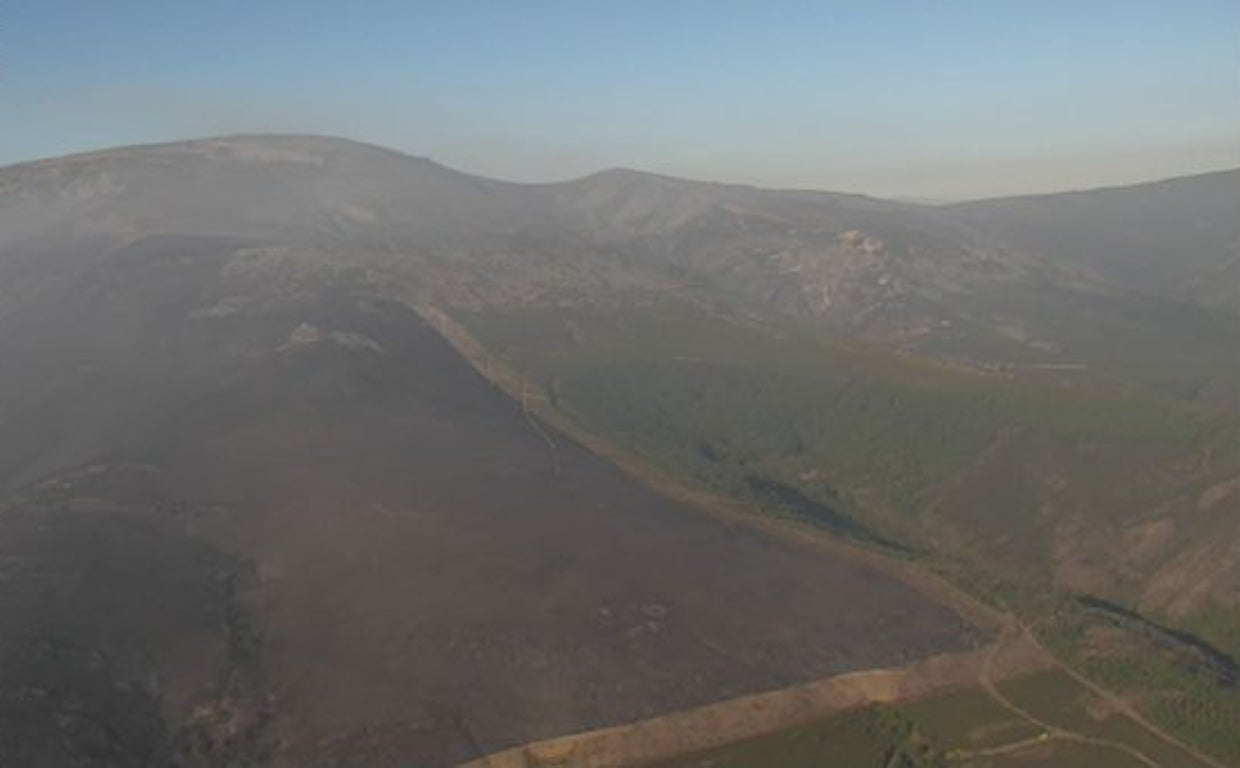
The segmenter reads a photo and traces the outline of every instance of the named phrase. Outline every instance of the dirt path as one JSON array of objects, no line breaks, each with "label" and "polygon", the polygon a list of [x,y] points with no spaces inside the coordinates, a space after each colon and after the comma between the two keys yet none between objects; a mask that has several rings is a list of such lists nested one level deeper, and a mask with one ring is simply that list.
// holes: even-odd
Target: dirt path
[{"label": "dirt path", "polygon": [[431,325],[440,336],[445,340],[484,378],[518,402],[529,427],[547,445],[554,475],[562,473],[558,445],[539,419],[551,406],[547,404],[540,408],[538,403],[546,403],[547,398],[538,388],[528,382],[525,376],[500,363],[491,352],[450,316],[438,308],[424,304],[410,304],[410,308]]},{"label": "dirt path", "polygon": [[[554,475],[560,475],[561,467],[558,447],[555,441],[532,412],[529,405],[530,394],[528,385],[523,376],[519,379],[519,400],[523,414],[530,427],[546,444],[551,458]],[[487,365],[488,371],[491,365]]]},{"label": "dirt path", "polygon": [[1009,616],[999,640],[988,649],[982,664],[979,679],[980,686],[1003,707],[1041,730],[1041,736],[991,748],[961,753],[962,757],[991,756],[1018,751],[1032,745],[1054,740],[1069,741],[1103,747],[1120,751],[1151,768],[1164,768],[1138,750],[1126,744],[1111,740],[1092,737],[1047,723],[1013,702],[1000,691],[996,683],[994,670],[997,657],[1006,648],[1014,643],[1025,642],[1041,650],[1041,647],[1015,618]]},{"label": "dirt path", "polygon": [[986,648],[932,657],[904,668],[872,670],[845,674],[812,683],[721,702],[635,723],[552,739],[500,752],[466,764],[459,768],[529,768],[548,765],[564,767],[623,768],[654,763],[690,753],[747,740],[819,720],[868,705],[926,697],[975,684]]}]

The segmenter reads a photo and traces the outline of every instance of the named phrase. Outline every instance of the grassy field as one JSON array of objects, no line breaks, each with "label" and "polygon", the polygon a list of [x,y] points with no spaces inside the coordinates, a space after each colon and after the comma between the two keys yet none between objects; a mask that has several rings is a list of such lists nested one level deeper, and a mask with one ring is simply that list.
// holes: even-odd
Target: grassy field
[{"label": "grassy field", "polygon": [[999,691],[1018,707],[1050,725],[1070,729],[1086,726],[1090,719],[1086,709],[1089,700],[1088,691],[1066,674],[1058,671],[1047,671],[998,684]]},{"label": "grassy field", "polygon": [[1087,737],[1113,741],[1129,745],[1160,765],[1171,766],[1199,766],[1203,764],[1183,751],[1157,737],[1128,717],[1118,712],[1070,676],[1060,671],[1047,671],[1015,679],[998,685],[1000,692],[1014,704],[1043,722],[1081,734]]},{"label": "grassy field", "polygon": [[1110,748],[1070,742],[1053,742],[1033,746],[1001,756],[977,758],[958,764],[960,768],[1146,768],[1145,764],[1136,759]]},{"label": "grassy field", "polygon": [[1065,673],[1050,671],[1021,676],[1000,685],[1002,695],[1037,720],[1067,731],[1050,731],[1013,712],[982,689],[968,689],[894,705],[865,708],[767,736],[653,765],[645,768],[817,768],[826,765],[854,768],[1025,768],[1029,766],[1080,768],[1148,768],[1149,761],[1166,768],[1198,768],[1205,764],[1165,742],[1121,714],[1106,711],[1096,697]]},{"label": "grassy field", "polygon": [[[1200,655],[1133,628],[1100,625],[1096,618],[1081,615],[1078,611],[1062,610],[1045,624],[1044,640],[1059,656],[1093,680],[1134,701],[1151,721],[1208,752],[1240,765],[1240,692],[1228,669],[1220,670],[1205,663]],[[1103,630],[1107,633],[1100,644],[1096,639]]]},{"label": "grassy field", "polygon": [[895,710],[884,708],[870,708],[839,716],[816,724],[783,732],[718,750],[714,750],[655,765],[649,768],[756,768],[760,766],[779,766],[783,768],[820,768],[828,758],[832,765],[885,768],[890,765],[905,768],[946,768],[946,759],[917,730],[914,724]]},{"label": "grassy field", "polygon": [[922,731],[933,735],[936,742],[946,751],[967,751],[990,748],[1037,737],[1042,733],[1042,729],[1006,709],[996,700],[981,689],[967,689],[931,699],[911,702],[900,706],[900,711]]}]

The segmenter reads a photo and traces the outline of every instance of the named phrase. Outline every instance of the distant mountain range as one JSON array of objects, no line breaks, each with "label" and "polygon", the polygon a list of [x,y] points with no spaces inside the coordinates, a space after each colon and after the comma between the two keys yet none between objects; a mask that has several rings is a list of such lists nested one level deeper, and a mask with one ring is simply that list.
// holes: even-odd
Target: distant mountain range
[{"label": "distant mountain range", "polygon": [[[441,302],[508,306],[673,295],[705,303],[726,303],[738,312],[819,323],[878,343],[980,365],[1054,365],[1086,363],[1099,372],[1205,399],[1232,398],[1240,373],[1225,360],[1240,341],[1240,177],[1238,170],[1128,187],[927,207],[826,192],[776,191],[613,170],[565,183],[522,185],[468,176],[426,160],[334,138],[239,137],[109,151],[15,166],[0,171],[0,278],[7,291],[28,295],[23,279],[52,280],[58,258],[79,268],[119,247],[156,235],[227,237],[252,246],[274,244],[303,251],[297,262],[409,274],[419,296]],[[1170,353],[1179,365],[1154,380],[1132,357],[1136,346]]]}]

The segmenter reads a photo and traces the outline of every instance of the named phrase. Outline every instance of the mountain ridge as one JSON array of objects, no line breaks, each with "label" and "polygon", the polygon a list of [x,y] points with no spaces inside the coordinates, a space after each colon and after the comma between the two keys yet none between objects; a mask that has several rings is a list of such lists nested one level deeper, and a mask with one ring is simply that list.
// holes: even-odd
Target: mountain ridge
[{"label": "mountain ridge", "polygon": [[916,198],[884,196],[824,188],[772,186],[723,180],[697,179],[625,166],[611,166],[565,179],[546,181],[520,181],[503,179],[469,171],[438,161],[429,156],[386,147],[382,144],[350,138],[344,135],[311,133],[260,133],[244,132],[212,135],[178,140],[144,142],[92,149],[11,162],[0,167],[0,174],[20,168],[71,161],[95,159],[109,154],[172,148],[189,145],[234,141],[278,142],[302,142],[349,145],[406,159],[419,160],[462,175],[518,187],[538,187],[571,184],[611,174],[653,178],[686,183],[738,188],[747,190],[801,194],[822,194],[869,199],[906,206],[928,208],[957,207],[997,201],[1023,200],[1130,188],[1192,180],[1215,176],[1240,175],[1240,166],[1173,175],[1134,182],[1104,183],[1095,186],[1073,187],[1047,192],[1008,194],[958,200],[936,200],[932,202],[917,202]]},{"label": "mountain ridge", "polygon": [[[769,190],[614,169],[563,182],[523,184],[474,176],[425,159],[339,138],[310,136],[236,136],[104,151],[0,169],[0,272],[7,241],[90,241],[98,253],[150,233],[252,238],[335,255],[336,261],[411,278],[426,299],[449,303],[607,302],[619,295],[683,295],[700,302],[728,301],[744,313],[811,323],[873,342],[971,365],[1093,363],[1100,373],[1179,393],[1231,391],[1240,374],[1223,360],[1229,339],[1240,343],[1240,233],[1230,212],[1240,205],[1240,171],[1231,171],[1127,187],[939,206],[918,206],[831,192]],[[1140,338],[1164,339],[1168,349],[1218,344],[1194,358],[1170,385],[1141,370],[1126,350]],[[1105,303],[1104,334],[1122,334],[1122,344],[1079,335]],[[1196,321],[1179,326],[1166,303],[1192,305]]]}]

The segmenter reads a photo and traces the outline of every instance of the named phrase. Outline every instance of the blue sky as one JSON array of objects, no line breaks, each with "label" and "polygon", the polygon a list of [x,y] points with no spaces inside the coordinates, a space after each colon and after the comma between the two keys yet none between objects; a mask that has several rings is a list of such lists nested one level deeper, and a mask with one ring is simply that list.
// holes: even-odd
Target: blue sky
[{"label": "blue sky", "polygon": [[520,180],[562,179],[613,166],[773,186],[827,188],[878,194],[955,198],[1094,186],[1240,166],[1240,0],[1036,0],[706,1],[344,2],[277,0],[226,2],[25,0],[0,10],[0,164],[100,147],[236,132],[311,132],[348,136],[431,157],[467,171]]}]

